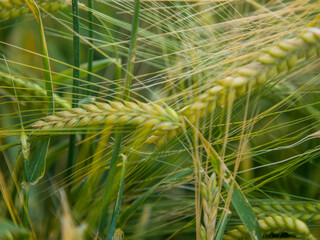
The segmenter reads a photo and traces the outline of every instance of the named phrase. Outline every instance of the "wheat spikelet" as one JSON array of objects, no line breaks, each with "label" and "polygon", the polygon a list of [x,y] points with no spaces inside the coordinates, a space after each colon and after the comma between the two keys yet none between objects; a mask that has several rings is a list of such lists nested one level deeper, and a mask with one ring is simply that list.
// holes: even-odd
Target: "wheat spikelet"
[{"label": "wheat spikelet", "polygon": [[[0,3],[0,19],[5,20],[15,18],[19,16],[24,15],[30,12],[30,10],[28,6],[25,1],[21,0],[1,0]],[[36,2],[40,8],[41,10],[41,8],[49,12],[54,12],[62,8],[67,6],[67,2],[62,0],[38,0]]]},{"label": "wheat spikelet", "polygon": [[[282,232],[286,232],[300,239],[311,240],[316,240],[316,238],[311,234],[309,229],[307,225],[302,221],[294,217],[283,215],[273,215],[273,214],[266,217],[259,218],[258,223],[261,230],[264,234],[269,234],[273,233],[277,234]],[[247,239],[251,239],[248,231],[244,225],[239,225],[232,230],[226,233],[223,238],[225,240],[232,240]]]},{"label": "wheat spikelet", "polygon": [[256,214],[261,216],[268,215],[272,213],[282,213],[289,214],[303,221],[308,222],[316,222],[320,221],[320,204],[318,203],[308,203],[306,204],[268,204],[255,207],[254,206],[254,210]]},{"label": "wheat spikelet", "polygon": [[[5,91],[10,94],[14,95],[14,89],[12,85],[12,81],[14,83],[14,87],[19,90],[19,96],[18,96],[20,101],[25,101],[31,104],[35,104],[39,105],[39,98],[41,98],[45,99],[47,96],[46,90],[45,90],[39,85],[33,82],[15,77],[12,76],[8,77],[4,76],[0,76],[1,89]],[[72,107],[71,106],[67,101],[56,94],[54,92],[53,96],[56,108],[57,107],[68,109]],[[30,101],[31,97],[36,97],[36,101]]]},{"label": "wheat spikelet", "polygon": [[204,181],[201,182],[201,196],[202,200],[203,216],[203,224],[201,227],[201,239],[204,240],[212,240],[214,237],[215,224],[217,215],[218,204],[219,198],[217,185],[215,173],[214,172],[210,178],[206,174]]},{"label": "wheat spikelet", "polygon": [[31,126],[39,130],[60,129],[69,128],[84,127],[105,124],[112,126],[132,125],[143,127],[143,130],[147,132],[155,132],[155,134],[163,135],[168,131],[174,130],[180,127],[179,118],[176,112],[169,107],[165,108],[159,105],[139,102],[138,103],[130,102],[112,102],[106,103],[98,102],[94,104],[83,104],[81,108],[73,108],[67,111],[56,112],[55,115],[48,116],[32,124]]}]

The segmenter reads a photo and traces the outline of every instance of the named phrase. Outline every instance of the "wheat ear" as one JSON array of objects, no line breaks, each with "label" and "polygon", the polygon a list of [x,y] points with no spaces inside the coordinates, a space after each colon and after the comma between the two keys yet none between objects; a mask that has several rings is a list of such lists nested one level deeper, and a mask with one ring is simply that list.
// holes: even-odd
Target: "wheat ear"
[{"label": "wheat ear", "polygon": [[299,60],[320,55],[320,28],[308,28],[294,39],[282,40],[277,44],[262,51],[263,53],[258,57],[256,61],[246,65],[237,69],[236,73],[221,80],[214,86],[196,98],[195,102],[181,110],[182,114],[189,118],[190,122],[195,122],[195,119],[201,115],[209,114],[219,107],[223,106],[226,92],[233,90],[236,97],[240,97],[249,90],[260,85],[273,77],[277,74],[285,72],[293,68]]},{"label": "wheat ear", "polygon": [[308,222],[316,222],[320,221],[320,203],[308,203],[306,204],[271,204],[261,205],[253,208],[255,213],[260,216],[268,215],[272,213],[280,213],[289,214],[303,221]]},{"label": "wheat ear", "polygon": [[48,116],[32,124],[31,126],[40,130],[49,130],[69,128],[83,127],[106,124],[112,126],[128,125],[141,126],[146,132],[152,132],[157,135],[163,135],[180,127],[179,118],[176,112],[169,107],[163,107],[159,105],[139,102],[136,103],[132,102],[114,102],[104,103],[98,102],[94,104],[83,104],[81,108],[73,108],[67,111],[56,112],[55,115]]},{"label": "wheat ear", "polygon": [[[32,82],[28,80],[24,80],[13,76],[5,77],[7,76],[1,76],[0,74],[0,81],[2,89],[10,94],[14,95],[14,89],[12,85],[12,82],[14,82],[14,87],[16,87],[19,91],[19,92],[23,91],[23,94],[19,94],[19,100],[25,101],[29,103],[34,103],[38,105],[39,105],[39,97],[43,98],[45,99],[47,95],[46,91],[38,84]],[[67,109],[71,108],[71,106],[67,101],[56,94],[54,92],[53,96],[56,107],[64,108]],[[37,101],[30,101],[31,97],[35,97]]]},{"label": "wheat ear", "polygon": [[[1,20],[5,20],[15,18],[19,16],[24,15],[30,12],[30,10],[28,6],[24,0],[1,0],[0,3],[0,18]],[[67,6],[67,1],[59,0],[36,0],[36,2],[40,8],[41,8],[49,12],[54,12],[58,10]]]},{"label": "wheat ear", "polygon": [[[294,217],[283,215],[275,215],[271,214],[270,216],[259,218],[258,222],[259,226],[264,234],[269,234],[273,233],[277,234],[279,233],[286,232],[300,239],[309,240],[316,240],[316,238],[311,234],[309,229],[307,225],[302,221]],[[249,233],[247,229],[244,225],[239,225],[232,230],[228,232],[224,235],[223,240],[231,240],[250,239]]]},{"label": "wheat ear", "polygon": [[206,175],[205,178],[201,183],[201,196],[202,200],[203,216],[203,224],[201,227],[201,239],[204,240],[213,240],[214,236],[215,224],[217,215],[219,196],[218,192],[219,193],[217,185],[215,173],[213,173],[210,177]]},{"label": "wheat ear", "polygon": [[[180,110],[179,114],[189,119],[192,124],[199,118],[210,114],[218,108],[225,104],[227,94],[232,94],[232,100],[244,95],[247,92],[259,86],[278,74],[286,72],[293,68],[299,60],[301,60],[315,56],[320,56],[320,28],[308,28],[298,36],[292,39],[282,40],[273,46],[267,48],[262,51],[263,53],[258,57],[256,61],[236,69],[235,73],[215,83],[215,85],[197,97],[193,103],[184,107]],[[157,141],[157,139],[164,136],[151,136],[152,141]],[[164,141],[170,140],[168,139],[175,134],[171,134]]]}]

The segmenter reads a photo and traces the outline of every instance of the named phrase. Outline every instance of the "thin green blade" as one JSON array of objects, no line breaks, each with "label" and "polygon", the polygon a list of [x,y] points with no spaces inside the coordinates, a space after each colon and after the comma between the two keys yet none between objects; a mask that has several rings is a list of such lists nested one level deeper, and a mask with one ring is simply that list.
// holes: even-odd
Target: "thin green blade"
[{"label": "thin green blade", "polygon": [[[246,226],[250,235],[252,239],[257,240],[262,240],[262,235],[258,222],[257,218],[249,202],[241,190],[237,183],[235,183],[232,195],[231,201],[239,216],[244,225]],[[225,184],[226,189],[229,191],[230,189],[230,185]]]}]

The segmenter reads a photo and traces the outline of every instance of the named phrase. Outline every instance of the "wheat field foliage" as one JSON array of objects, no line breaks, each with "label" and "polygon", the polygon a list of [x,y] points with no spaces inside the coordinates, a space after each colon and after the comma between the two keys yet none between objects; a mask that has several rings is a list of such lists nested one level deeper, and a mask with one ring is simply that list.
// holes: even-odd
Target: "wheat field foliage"
[{"label": "wheat field foliage", "polygon": [[0,147],[1,151],[0,172],[0,239],[157,239],[318,239],[320,218],[319,197],[319,111],[320,1],[285,0],[255,1],[166,1],[148,0],[120,1],[21,1],[5,0],[0,2],[1,29],[0,100]]}]

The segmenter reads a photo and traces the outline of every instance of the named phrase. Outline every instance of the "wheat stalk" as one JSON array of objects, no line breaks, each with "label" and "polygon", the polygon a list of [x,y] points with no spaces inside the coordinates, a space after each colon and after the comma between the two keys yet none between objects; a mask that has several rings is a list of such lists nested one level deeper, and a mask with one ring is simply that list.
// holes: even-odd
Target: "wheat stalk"
[{"label": "wheat stalk", "polygon": [[255,213],[260,216],[269,215],[267,214],[276,213],[282,213],[289,214],[303,221],[308,222],[316,222],[320,221],[320,203],[309,203],[305,204],[271,204],[261,205],[253,208]]},{"label": "wheat stalk", "polygon": [[[286,232],[300,239],[309,240],[316,240],[316,238],[311,234],[309,229],[307,225],[302,221],[294,217],[283,215],[276,215],[272,214],[266,217],[259,218],[258,223],[261,230],[264,234],[269,234],[273,233],[277,234],[279,233]],[[240,225],[231,230],[226,233],[223,238],[225,240],[231,240],[250,239],[249,233],[247,229],[244,225]]]},{"label": "wheat stalk", "polygon": [[[46,90],[43,89],[39,84],[32,82],[28,80],[22,79],[12,76],[6,77],[8,76],[2,75],[0,73],[0,77],[1,89],[9,93],[10,94],[14,95],[14,89],[12,85],[12,81],[13,83],[15,88],[19,90],[20,92],[23,91],[23,94],[19,94],[19,98],[20,102],[21,100],[32,104],[39,104],[39,99],[40,97],[44,99],[45,100],[47,95]],[[64,108],[67,109],[71,108],[71,106],[66,100],[62,98],[58,95],[54,93],[53,96],[56,107]],[[36,101],[30,101],[31,96],[32,97],[36,97]]]},{"label": "wheat stalk", "polygon": [[[5,20],[15,18],[19,16],[27,14],[30,12],[30,9],[24,0],[1,0],[0,3],[0,19]],[[38,0],[36,2],[40,8],[45,10],[49,12],[54,12],[58,10],[67,6],[67,1],[59,0]]]},{"label": "wheat stalk", "polygon": [[73,108],[67,111],[56,112],[54,115],[48,116],[32,124],[31,126],[40,130],[49,130],[69,128],[84,127],[105,124],[112,126],[129,125],[140,126],[146,133],[151,132],[156,135],[164,135],[169,131],[173,131],[180,127],[179,117],[173,109],[167,106],[165,108],[156,104],[137,102],[138,103],[130,102],[112,102],[106,103],[98,102],[94,104],[83,104],[81,108]]},{"label": "wheat stalk", "polygon": [[213,173],[210,178],[206,175],[204,180],[201,183],[201,196],[202,200],[203,216],[203,224],[201,227],[201,239],[204,240],[212,240],[214,237],[215,224],[217,215],[219,197],[215,173]]}]

